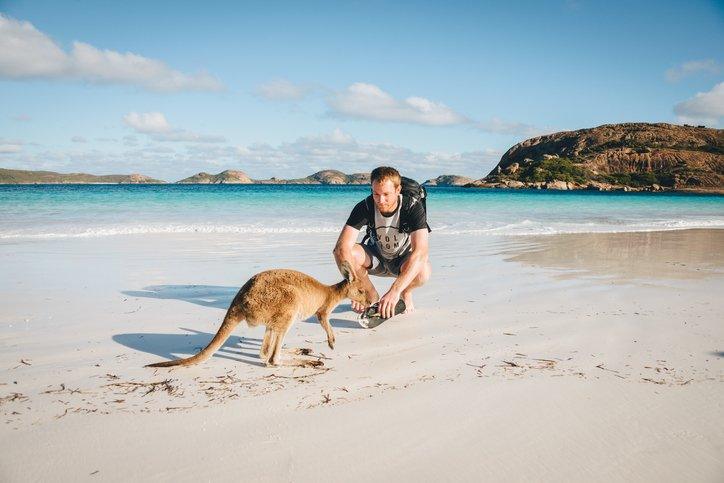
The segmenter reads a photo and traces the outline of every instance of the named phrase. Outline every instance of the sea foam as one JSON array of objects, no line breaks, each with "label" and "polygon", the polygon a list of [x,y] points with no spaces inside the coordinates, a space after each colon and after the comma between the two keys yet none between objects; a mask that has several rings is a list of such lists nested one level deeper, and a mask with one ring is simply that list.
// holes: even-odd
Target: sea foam
[{"label": "sea foam", "polygon": [[[0,239],[51,239],[74,238],[94,238],[120,236],[156,234],[160,235],[185,234],[331,234],[338,233],[342,227],[333,225],[323,226],[265,226],[258,225],[188,224],[164,225],[150,224],[148,225],[122,225],[89,227],[67,226],[56,226],[50,230],[39,228],[31,228],[16,230],[0,230]],[[460,235],[489,236],[524,236],[581,233],[609,233],[663,231],[689,229],[724,229],[724,219],[706,220],[687,220],[677,219],[621,224],[542,222],[527,219],[507,224],[481,223],[476,227],[470,223],[441,225],[431,224],[433,235],[449,236]]]}]

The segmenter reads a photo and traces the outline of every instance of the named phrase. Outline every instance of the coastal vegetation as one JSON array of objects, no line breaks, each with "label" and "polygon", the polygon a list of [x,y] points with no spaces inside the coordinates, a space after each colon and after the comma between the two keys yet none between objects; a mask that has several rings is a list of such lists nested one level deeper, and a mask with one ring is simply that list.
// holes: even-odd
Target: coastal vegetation
[{"label": "coastal vegetation", "polygon": [[572,159],[564,158],[553,158],[551,159],[543,159],[526,163],[523,168],[519,170],[518,180],[526,182],[551,182],[556,180],[581,183],[585,181],[587,177],[587,173],[585,169],[575,164]]}]

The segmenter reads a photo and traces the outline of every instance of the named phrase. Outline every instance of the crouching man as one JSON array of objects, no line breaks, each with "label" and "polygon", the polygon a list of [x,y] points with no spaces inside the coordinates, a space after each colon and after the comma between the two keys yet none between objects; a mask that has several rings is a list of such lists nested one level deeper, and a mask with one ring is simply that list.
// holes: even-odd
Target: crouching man
[{"label": "crouching man", "polygon": [[[389,167],[378,167],[371,172],[371,186],[372,194],[357,204],[352,211],[339,237],[333,252],[338,267],[343,261],[349,262],[374,300],[379,300],[379,312],[385,318],[391,317],[400,298],[404,301],[407,313],[415,310],[411,291],[427,282],[431,274],[431,266],[428,260],[428,234],[430,230],[427,223],[425,203],[419,198],[402,194],[402,178],[396,169]],[[387,292],[381,298],[368,276],[395,277],[395,281]],[[361,244],[356,242],[360,228],[367,226],[367,235]],[[354,301],[351,306],[355,312],[361,313],[367,308]]]}]

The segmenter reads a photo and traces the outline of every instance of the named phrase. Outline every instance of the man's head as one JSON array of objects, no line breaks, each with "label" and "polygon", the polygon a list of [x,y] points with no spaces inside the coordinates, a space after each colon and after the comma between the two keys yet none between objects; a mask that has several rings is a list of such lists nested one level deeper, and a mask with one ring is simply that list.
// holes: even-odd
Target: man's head
[{"label": "man's head", "polygon": [[371,173],[371,184],[373,200],[380,212],[387,213],[393,211],[396,207],[398,196],[401,191],[401,177],[398,171],[391,167],[386,167],[382,166],[374,169]]}]

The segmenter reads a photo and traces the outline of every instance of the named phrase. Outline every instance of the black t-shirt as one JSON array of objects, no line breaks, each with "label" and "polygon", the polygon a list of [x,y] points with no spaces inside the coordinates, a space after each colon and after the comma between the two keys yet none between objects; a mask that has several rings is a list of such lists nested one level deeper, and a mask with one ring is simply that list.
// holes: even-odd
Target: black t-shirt
[{"label": "black t-shirt", "polygon": [[[427,223],[425,210],[420,201],[411,204],[411,198],[402,195],[402,203],[398,208],[400,211],[400,229],[405,232],[410,233],[417,230],[425,228],[429,231],[431,231]],[[374,215],[375,206],[371,195],[365,199],[356,204],[347,220],[346,224],[360,230],[365,225],[371,226],[374,229],[375,222]]]}]

